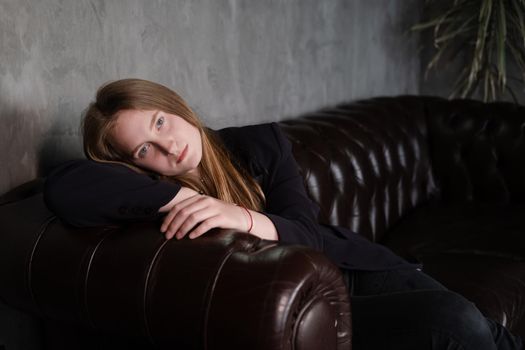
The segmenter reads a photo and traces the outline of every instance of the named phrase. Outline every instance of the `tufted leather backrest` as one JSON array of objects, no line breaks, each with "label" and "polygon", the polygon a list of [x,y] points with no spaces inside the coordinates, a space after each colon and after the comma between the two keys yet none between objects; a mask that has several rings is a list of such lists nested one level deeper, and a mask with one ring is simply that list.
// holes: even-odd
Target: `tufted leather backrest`
[{"label": "tufted leather backrest", "polygon": [[430,166],[428,146],[428,132],[425,117],[424,101],[417,98],[378,98],[341,105],[304,116],[300,118],[281,122],[282,127],[292,142],[295,156],[305,180],[305,184],[310,195],[321,207],[319,219],[321,223],[344,226],[373,240],[379,240],[385,231],[405,213],[420,203],[427,200],[435,188]]},{"label": "tufted leather backrest", "polygon": [[467,100],[444,101],[436,99],[428,99],[427,106],[430,152],[435,176],[438,180],[442,199],[454,202],[463,201],[488,202],[492,204],[504,205],[514,202],[523,202],[525,198],[525,107],[511,103],[500,102],[487,104],[479,101]]},{"label": "tufted leather backrest", "polygon": [[508,103],[485,103],[469,100],[448,100],[434,97],[414,96],[400,96],[364,100],[325,109],[295,119],[282,121],[281,126],[290,139],[309,194],[321,206],[319,222],[347,227],[377,242],[401,217],[414,208],[434,197],[454,201],[488,201],[502,203],[524,199],[525,190],[525,112],[524,107]]}]

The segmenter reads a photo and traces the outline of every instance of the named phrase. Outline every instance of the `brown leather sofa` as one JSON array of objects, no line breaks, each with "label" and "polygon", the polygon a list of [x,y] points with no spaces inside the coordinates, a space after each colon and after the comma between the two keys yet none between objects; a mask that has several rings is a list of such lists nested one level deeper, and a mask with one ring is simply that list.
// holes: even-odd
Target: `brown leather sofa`
[{"label": "brown leather sofa", "polygon": [[[121,227],[76,230],[63,224],[44,207],[40,192],[42,180],[36,180],[3,196],[0,208],[0,298],[10,306],[30,312],[42,318],[47,348],[105,349],[109,348],[258,349],[351,349],[350,307],[344,282],[338,269],[323,256],[307,248],[265,242],[245,233],[217,230],[197,240],[165,241],[153,223]],[[523,295],[525,291],[525,204],[525,107],[507,103],[493,103],[414,96],[401,96],[352,102],[280,122],[290,139],[310,196],[321,205],[320,221],[347,227],[391,248],[409,260],[421,262],[425,270],[444,284],[468,297],[486,314],[503,323],[518,334],[525,335]]]}]

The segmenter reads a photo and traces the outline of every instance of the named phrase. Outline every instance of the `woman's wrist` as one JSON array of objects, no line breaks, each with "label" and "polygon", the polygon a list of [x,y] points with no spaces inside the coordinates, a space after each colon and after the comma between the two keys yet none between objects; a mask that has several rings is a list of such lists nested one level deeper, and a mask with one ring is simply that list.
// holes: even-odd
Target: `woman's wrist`
[{"label": "woman's wrist", "polygon": [[270,240],[278,241],[279,237],[275,226],[271,220],[267,216],[256,211],[250,210],[248,209],[253,221],[253,226],[250,233],[254,235],[263,239]]},{"label": "woman's wrist", "polygon": [[254,224],[253,217],[249,210],[245,207],[241,205],[235,204],[238,207],[243,211],[243,215],[247,218],[247,227],[245,230],[246,232],[251,233]]},{"label": "woman's wrist", "polygon": [[182,186],[175,196],[174,196],[170,202],[163,206],[159,209],[159,212],[164,213],[162,212],[167,212],[176,204],[188,198],[198,195],[198,192],[190,188]]}]

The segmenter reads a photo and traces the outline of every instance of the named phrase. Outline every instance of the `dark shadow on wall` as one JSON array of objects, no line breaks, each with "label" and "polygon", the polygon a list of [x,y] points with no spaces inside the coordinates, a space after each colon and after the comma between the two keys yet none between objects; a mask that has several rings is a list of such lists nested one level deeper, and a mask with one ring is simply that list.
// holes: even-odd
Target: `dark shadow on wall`
[{"label": "dark shadow on wall", "polygon": [[64,132],[64,129],[60,122],[61,121],[56,121],[49,130],[49,134],[44,137],[38,147],[37,155],[38,163],[38,176],[44,177],[48,175],[53,168],[66,161],[79,158],[84,158],[82,149],[80,136],[68,132]]},{"label": "dark shadow on wall", "polygon": [[0,115],[2,127],[0,129],[0,148],[2,151],[0,154],[0,164],[2,164],[2,170],[0,173],[0,194],[6,192],[17,186],[34,178],[36,173],[36,149],[38,141],[35,134],[35,130],[38,129],[38,114],[33,111],[29,105],[16,105],[2,97],[9,95],[0,90]]},{"label": "dark shadow on wall", "polygon": [[30,102],[24,104],[2,96],[10,96],[0,89],[0,117],[2,124],[0,131],[0,163],[2,167],[0,174],[0,194],[4,194],[14,188],[38,177],[46,176],[53,167],[67,159],[83,157],[78,130],[78,118],[67,119],[46,115],[46,111],[40,106],[32,106]]}]

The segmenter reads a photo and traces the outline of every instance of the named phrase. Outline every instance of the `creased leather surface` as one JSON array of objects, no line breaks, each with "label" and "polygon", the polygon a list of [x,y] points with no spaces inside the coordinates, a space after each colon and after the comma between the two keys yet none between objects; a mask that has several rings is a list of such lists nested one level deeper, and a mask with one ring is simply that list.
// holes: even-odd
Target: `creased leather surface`
[{"label": "creased leather surface", "polygon": [[[142,348],[169,349],[176,347],[187,349],[291,349],[297,344],[302,344],[301,349],[318,349],[327,346],[322,337],[312,339],[308,329],[325,330],[324,334],[331,339],[331,349],[351,349],[351,315],[347,290],[340,270],[322,254],[301,246],[279,246],[274,242],[264,241],[255,236],[230,230],[216,230],[197,240],[166,241],[154,223],[137,223],[124,227],[109,227],[78,229],[65,225],[45,208],[41,194],[35,195],[24,186],[20,192],[12,192],[0,207],[0,278],[0,297],[3,302],[37,315],[46,320],[45,331],[46,347],[54,349],[115,349]],[[319,307],[311,308],[312,303],[318,303],[326,313],[317,318]]]},{"label": "creased leather surface", "polygon": [[294,146],[294,154],[302,170],[308,192],[321,206],[320,222],[344,226],[373,240],[380,240],[386,230],[408,211],[428,199],[435,190],[434,178],[431,172],[428,145],[428,133],[424,100],[416,98],[378,98],[339,106],[284,122],[284,127]]}]

